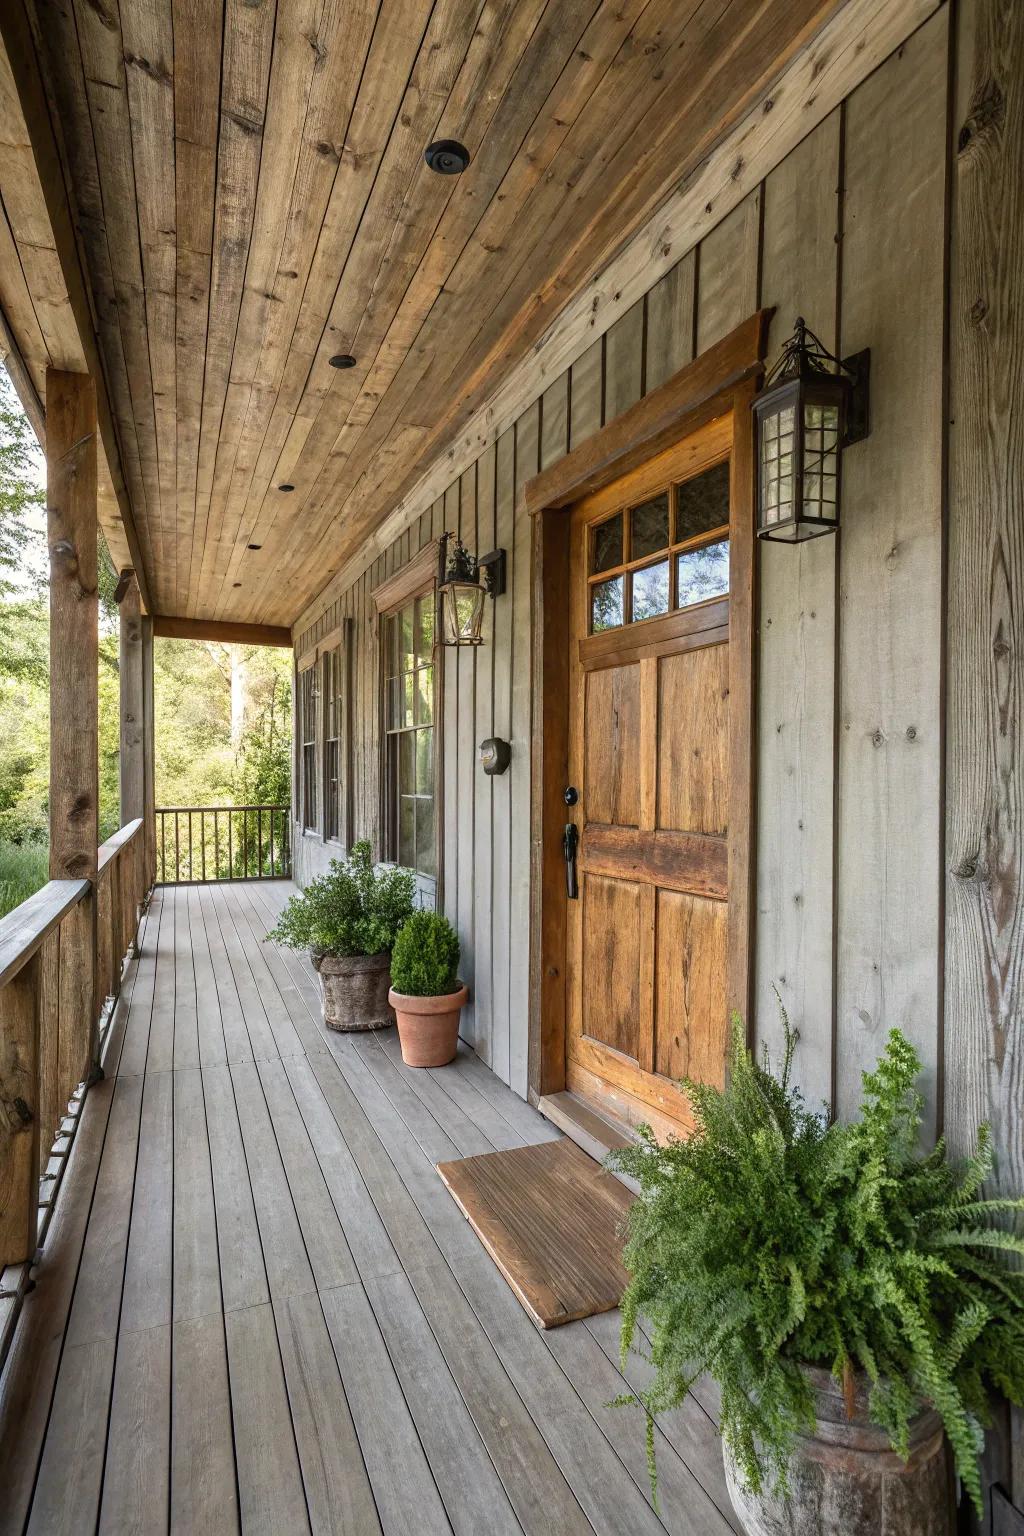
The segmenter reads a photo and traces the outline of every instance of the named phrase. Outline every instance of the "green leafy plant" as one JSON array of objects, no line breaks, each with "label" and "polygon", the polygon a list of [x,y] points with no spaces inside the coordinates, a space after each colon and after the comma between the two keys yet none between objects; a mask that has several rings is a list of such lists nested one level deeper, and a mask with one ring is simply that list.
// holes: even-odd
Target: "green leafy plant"
[{"label": "green leafy plant", "polygon": [[421,910],[413,913],[405,922],[394,945],[391,963],[392,985],[395,991],[410,996],[443,996],[458,991],[457,973],[460,955],[460,944],[454,928],[442,914],[433,911]]},{"label": "green leafy plant", "polygon": [[327,872],[312,879],[300,894],[289,899],[276,927],[267,937],[286,946],[334,956],[377,955],[391,950],[401,927],[414,910],[415,877],[410,870],[387,866],[375,869],[370,844],[364,841],[354,844],[346,861],[332,860]]},{"label": "green leafy plant", "polygon": [[700,1374],[708,1370],[722,1388],[722,1433],[749,1488],[787,1492],[787,1469],[798,1435],[814,1428],[813,1400],[801,1364],[827,1367],[851,1397],[854,1371],[867,1373],[870,1414],[905,1458],[910,1421],[923,1404],[932,1403],[944,1422],[960,1477],[980,1511],[979,1451],[992,1388],[1020,1404],[1024,1399],[1024,1278],[1014,1256],[1024,1253],[1024,1241],[1010,1228],[1024,1201],[983,1198],[979,1191],[994,1168],[988,1129],[980,1128],[976,1153],[960,1166],[951,1162],[942,1143],[929,1153],[920,1151],[921,1099],[914,1087],[921,1065],[912,1045],[895,1029],[874,1072],[863,1074],[863,1106],[857,1123],[842,1126],[808,1110],[790,1079],[795,1038],[783,1014],[787,1048],[779,1076],[747,1053],[741,1022],[734,1018],[730,1076],[725,1091],[686,1080],[697,1128],[691,1139],[659,1146],[646,1128],[636,1145],[611,1154],[611,1165],[638,1180],[641,1193],[631,1210],[624,1259],[631,1278],[623,1303],[623,1361],[644,1317],[651,1343],[652,1383],[639,1397],[648,1414],[648,1456],[654,1483],[653,1416],[682,1402]]}]

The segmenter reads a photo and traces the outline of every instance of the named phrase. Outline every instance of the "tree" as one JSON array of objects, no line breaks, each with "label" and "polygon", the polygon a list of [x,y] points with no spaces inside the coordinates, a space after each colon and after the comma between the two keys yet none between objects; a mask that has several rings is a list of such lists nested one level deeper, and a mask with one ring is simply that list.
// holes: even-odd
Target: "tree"
[{"label": "tree", "polygon": [[30,526],[31,510],[45,506],[45,494],[40,481],[38,447],[32,430],[5,372],[0,371],[0,678],[32,677],[42,681],[48,674],[48,656],[42,640],[45,634],[36,622],[46,579]]}]

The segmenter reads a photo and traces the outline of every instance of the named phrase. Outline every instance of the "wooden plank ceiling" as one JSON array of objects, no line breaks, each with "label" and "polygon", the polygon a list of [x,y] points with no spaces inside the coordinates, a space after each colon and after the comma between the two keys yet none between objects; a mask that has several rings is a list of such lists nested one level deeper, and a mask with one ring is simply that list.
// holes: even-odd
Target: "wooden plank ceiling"
[{"label": "wooden plank ceiling", "polygon": [[[835,0],[160,0],[26,0],[83,251],[126,481],[158,613],[289,624],[564,305],[733,122],[838,4]],[[424,165],[423,148],[438,137],[462,140],[473,159],[462,177],[439,177]],[[339,352],[357,358],[348,372],[329,366]]]}]

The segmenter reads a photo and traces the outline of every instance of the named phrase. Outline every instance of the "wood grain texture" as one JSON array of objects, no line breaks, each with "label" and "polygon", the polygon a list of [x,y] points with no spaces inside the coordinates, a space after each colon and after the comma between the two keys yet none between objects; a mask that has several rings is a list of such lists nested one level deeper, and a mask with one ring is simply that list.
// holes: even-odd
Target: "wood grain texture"
[{"label": "wood grain texture", "polygon": [[[954,272],[951,299],[951,397],[947,724],[945,991],[946,997],[944,1126],[958,1152],[969,1150],[978,1121],[991,1121],[997,1160],[994,1183],[1000,1192],[1019,1190],[1024,1180],[1020,1135],[1021,1057],[1017,1047],[1021,971],[1020,786],[1021,773],[1020,590],[1023,573],[1018,493],[1022,475],[1018,358],[1022,317],[1020,242],[1020,166],[1024,157],[1023,18],[1015,6],[975,0],[961,14],[954,175]],[[1014,1448],[1013,1486],[1020,1490],[1020,1440]]]},{"label": "wood grain texture", "polygon": [[836,1111],[849,1117],[860,1103],[860,1069],[873,1065],[890,1027],[899,1026],[923,1056],[927,1131],[936,1130],[942,735],[942,329],[935,321],[943,302],[948,14],[944,8],[851,97],[847,107],[841,341],[843,352],[872,347],[872,434],[867,442],[844,452],[839,668],[837,1079]]},{"label": "wood grain texture", "polygon": [[530,1315],[543,1328],[561,1325],[617,1305],[627,1278],[619,1260],[618,1228],[633,1199],[627,1190],[568,1139],[438,1164],[439,1174]]}]

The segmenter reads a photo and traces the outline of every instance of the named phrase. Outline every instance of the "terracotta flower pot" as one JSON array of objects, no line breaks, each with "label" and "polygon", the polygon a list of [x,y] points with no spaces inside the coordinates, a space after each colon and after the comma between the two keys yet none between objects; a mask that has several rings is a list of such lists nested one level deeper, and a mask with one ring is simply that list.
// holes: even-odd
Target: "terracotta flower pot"
[{"label": "terracotta flower pot", "polygon": [[439,996],[416,996],[399,993],[392,988],[388,994],[388,1001],[395,1011],[403,1060],[407,1065],[415,1067],[441,1067],[454,1059],[457,1049],[461,1008],[468,999],[468,988],[462,984],[456,992]]},{"label": "terracotta flower pot", "polygon": [[804,1367],[816,1404],[815,1434],[798,1438],[789,1470],[790,1493],[787,1501],[764,1489],[758,1496],[747,1490],[727,1448],[723,1443],[726,1478],[733,1505],[748,1536],[816,1536],[825,1531],[843,1532],[843,1536],[952,1536],[954,1500],[950,1462],[941,1421],[932,1408],[923,1409],[910,1425],[910,1455],[906,1463],[891,1447],[887,1433],[869,1419],[867,1379],[858,1374],[852,1419],[847,1417],[841,1387],[826,1370]]},{"label": "terracotta flower pot", "polygon": [[325,954],[314,957],[314,964],[320,976],[324,1019],[328,1027],[341,1032],[374,1030],[388,1027],[395,1021],[388,1000],[390,977],[390,955],[385,953],[373,956],[337,956]]}]

